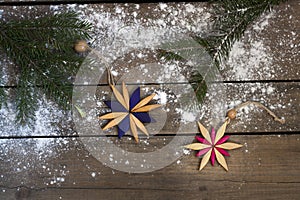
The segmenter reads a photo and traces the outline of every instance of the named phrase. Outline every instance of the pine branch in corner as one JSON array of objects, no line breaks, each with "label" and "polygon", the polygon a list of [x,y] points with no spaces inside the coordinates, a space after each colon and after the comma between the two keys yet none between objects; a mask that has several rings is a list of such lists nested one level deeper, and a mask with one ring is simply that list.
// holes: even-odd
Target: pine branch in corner
[{"label": "pine branch in corner", "polygon": [[238,0],[234,1],[230,0],[220,0],[215,2],[213,14],[215,17],[212,29],[207,37],[196,36],[195,39],[200,44],[205,47],[210,54],[212,58],[216,63],[218,65],[228,58],[231,49],[234,42],[240,40],[244,33],[247,27],[266,11],[269,11],[273,6],[285,1],[287,0]]},{"label": "pine branch in corner", "polygon": [[70,101],[72,93],[72,84],[71,77],[76,75],[78,69],[83,61],[84,57],[79,56],[74,52],[73,47],[75,42],[80,39],[90,39],[89,32],[91,25],[84,21],[79,20],[76,13],[72,12],[48,16],[32,20],[15,21],[5,22],[0,22],[0,47],[6,54],[19,68],[19,79],[17,91],[17,121],[26,123],[29,119],[34,118],[34,113],[37,108],[36,101],[40,89],[45,93],[47,97],[57,102],[61,107],[67,109],[70,105]]}]

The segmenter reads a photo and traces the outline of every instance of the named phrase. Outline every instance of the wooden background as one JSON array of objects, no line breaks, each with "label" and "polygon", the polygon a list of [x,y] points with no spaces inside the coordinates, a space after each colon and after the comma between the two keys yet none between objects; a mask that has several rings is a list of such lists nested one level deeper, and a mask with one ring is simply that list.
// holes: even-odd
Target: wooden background
[{"label": "wooden background", "polygon": [[[0,199],[6,200],[15,199],[108,199],[273,199],[300,199],[300,104],[300,58],[299,54],[300,46],[300,1],[292,0],[273,8],[279,13],[277,19],[273,20],[271,25],[255,36],[264,38],[273,53],[274,63],[277,67],[273,77],[259,77],[249,80],[241,80],[231,76],[228,67],[221,71],[227,91],[226,103],[238,100],[262,99],[268,106],[282,104],[283,106],[272,111],[285,118],[286,124],[282,125],[275,122],[263,111],[259,109],[252,109],[248,119],[239,118],[228,127],[227,134],[232,134],[231,140],[245,145],[242,149],[231,151],[231,157],[227,158],[229,172],[224,171],[219,165],[212,167],[209,163],[202,172],[198,172],[199,158],[194,157],[194,153],[182,156],[179,160],[162,169],[153,172],[140,174],[120,172],[105,166],[91,155],[85,148],[74,131],[69,129],[63,129],[59,135],[22,135],[7,133],[1,136],[1,141],[0,168]],[[4,10],[2,19],[6,20],[25,17],[35,10],[41,13],[49,9],[49,5],[61,3],[48,1],[31,2],[12,0],[0,1],[0,10]],[[34,150],[31,141],[37,138],[57,141],[56,152],[55,156],[44,157],[41,162],[36,157],[38,153]],[[172,124],[165,126],[162,134],[151,137],[149,141],[152,145],[161,147],[173,138]],[[250,88],[255,84],[267,85],[275,88],[276,95],[260,94]],[[135,150],[146,147],[150,151],[152,147],[143,143],[137,144],[132,140],[122,140],[124,148]],[[294,45],[280,45],[281,39],[287,37],[292,31],[296,33],[295,40],[291,41]],[[18,163],[35,163],[30,167],[16,170]],[[203,120],[203,124],[207,122],[213,116],[206,116]],[[60,143],[60,139],[68,140],[66,144]],[[177,134],[194,134],[187,129],[186,133]],[[205,6],[207,3],[198,3],[198,6]],[[115,6],[110,4],[104,4],[109,7]],[[93,1],[93,3],[101,4],[101,2]],[[71,2],[60,2],[66,4]]]}]

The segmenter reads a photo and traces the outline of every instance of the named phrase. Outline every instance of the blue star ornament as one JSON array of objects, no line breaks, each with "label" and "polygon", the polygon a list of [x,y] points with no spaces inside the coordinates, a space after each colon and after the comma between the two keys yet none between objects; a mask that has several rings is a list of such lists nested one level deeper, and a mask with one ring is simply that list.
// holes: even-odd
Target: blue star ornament
[{"label": "blue star ornament", "polygon": [[138,142],[138,138],[137,129],[138,128],[147,135],[149,135],[146,128],[145,129],[144,123],[151,123],[156,121],[150,116],[148,112],[161,106],[160,104],[147,105],[153,98],[156,94],[150,95],[141,100],[140,95],[140,86],[135,90],[130,97],[126,86],[124,82],[122,84],[123,95],[112,85],[110,86],[117,101],[105,101],[104,103],[111,109],[111,113],[105,114],[99,118],[104,120],[111,119],[111,120],[102,130],[106,130],[114,126],[118,126],[118,137],[120,138],[124,136],[126,132],[130,129],[136,141]]}]

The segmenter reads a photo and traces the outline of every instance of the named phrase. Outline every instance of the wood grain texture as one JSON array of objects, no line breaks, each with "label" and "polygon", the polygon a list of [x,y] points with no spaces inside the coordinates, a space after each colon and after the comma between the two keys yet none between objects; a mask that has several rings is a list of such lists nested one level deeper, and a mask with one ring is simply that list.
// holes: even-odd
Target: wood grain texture
[{"label": "wood grain texture", "polygon": [[[65,4],[70,4],[74,3],[83,4],[90,3],[88,4],[96,3],[100,4],[105,3],[118,3],[122,4],[127,3],[137,3],[135,4],[144,3],[159,3],[159,1],[155,0],[148,0],[144,1],[140,0],[128,0],[130,1],[122,0],[2,0],[0,3],[1,6],[1,3],[5,5],[29,5],[51,4],[58,4],[56,3]],[[198,0],[198,2],[207,2],[207,0]],[[164,2],[172,2],[171,0],[167,0]]]},{"label": "wood grain texture", "polygon": [[[14,189],[20,186],[27,187],[32,195],[29,199],[39,199],[43,194],[45,199],[52,199],[55,197],[63,196],[69,199],[73,192],[83,198],[93,199],[98,198],[107,199],[111,195],[112,199],[116,199],[122,195],[129,194],[123,199],[128,199],[136,197],[136,199],[148,199],[152,197],[159,199],[165,198],[182,199],[180,193],[190,199],[198,198],[215,199],[222,197],[222,199],[237,199],[241,197],[248,199],[255,197],[262,199],[280,199],[284,198],[297,199],[300,195],[298,188],[300,183],[299,168],[300,141],[298,135],[280,136],[232,136],[231,140],[245,145],[242,149],[231,151],[232,157],[227,158],[229,169],[228,173],[219,166],[212,167],[209,163],[202,172],[198,172],[199,158],[194,157],[194,153],[180,158],[180,163],[175,163],[155,172],[138,174],[131,174],[120,172],[104,166],[97,160],[91,156],[83,149],[79,147],[66,151],[62,151],[59,156],[47,161],[50,171],[37,166],[27,173],[10,171],[12,166],[9,160],[5,159],[2,163],[2,171],[6,172],[0,180],[0,184],[5,191],[12,194],[18,192]],[[61,167],[65,166],[64,170],[69,172],[64,177],[64,182],[49,183],[58,177],[62,176],[58,172]],[[156,138],[150,142],[159,143],[164,141],[163,138],[158,139]],[[128,146],[133,145],[137,148],[134,141],[132,139],[131,144],[123,145]],[[90,174],[97,173],[94,177]],[[38,165],[44,165],[41,163],[35,163]],[[9,156],[13,159],[13,154]]]},{"label": "wood grain texture", "polygon": [[[231,109],[230,102],[243,102],[251,100],[260,102],[268,107],[280,117],[282,117],[286,120],[286,124],[281,124],[273,120],[273,118],[265,111],[254,106],[249,106],[238,112],[237,119],[233,121],[227,130],[228,133],[235,134],[239,134],[258,133],[262,134],[275,133],[296,132],[300,130],[299,118],[300,106],[300,84],[296,82],[292,83],[286,82],[288,83],[243,83],[233,84],[229,83],[223,84],[225,91],[219,91],[220,93],[224,93],[224,109]],[[185,125],[185,128],[178,131],[178,126],[184,123],[180,123],[181,115],[174,109],[179,106],[171,99],[167,100],[171,102],[163,106],[164,110],[170,110],[167,114],[167,118],[162,130],[160,130],[158,134],[179,134],[194,133],[198,131],[195,121],[192,126]],[[47,136],[57,136],[76,135],[76,129],[73,121],[64,121],[64,118],[59,118],[58,123],[57,130]],[[199,113],[204,117],[195,119],[200,120],[202,124],[209,124],[210,121],[215,118],[217,113],[214,109],[214,105],[212,105],[211,98],[207,98],[203,103]],[[9,137],[44,136],[44,133],[30,133],[24,134],[11,132],[2,132],[0,136],[1,138]],[[87,102],[88,105],[84,104],[80,105],[82,109],[91,109],[96,111],[95,113],[103,114],[109,111],[106,107],[92,106]],[[158,108],[159,112],[155,110],[152,113],[153,117],[157,119],[159,124],[163,123],[165,121],[160,121],[160,112],[165,112]],[[101,86],[97,90],[111,92],[108,86]],[[161,86],[157,85],[147,86],[147,88],[158,89],[160,90]],[[162,91],[168,91],[168,84],[164,84]],[[274,91],[268,94],[267,90],[271,90]],[[225,118],[225,112],[220,114]],[[59,117],[57,116],[53,113],[54,119]],[[75,115],[80,116],[74,109]],[[100,100],[103,96],[101,93],[99,97]],[[106,96],[107,100],[108,100],[112,97]],[[151,125],[155,128],[156,124],[155,123]],[[212,97],[217,98],[218,94]],[[96,122],[94,126],[99,126]],[[219,122],[216,126],[220,126]],[[149,131],[151,135],[151,128]],[[186,87],[181,85],[180,87]],[[91,117],[89,114],[87,117]],[[95,114],[95,120],[97,117]],[[101,119],[99,122],[103,122]],[[109,131],[107,134],[111,134]]]},{"label": "wood grain texture", "polygon": [[[299,59],[297,52],[299,52],[299,41],[300,39],[297,33],[300,28],[299,15],[299,1],[295,0],[291,0],[278,5],[280,6],[275,6],[270,18],[266,22],[262,21],[261,24],[266,23],[262,29],[257,29],[257,23],[264,19],[263,17],[256,23],[248,28],[243,39],[241,41],[245,48],[245,54],[251,53],[251,47],[253,47],[253,42],[261,43],[264,49],[270,53],[262,56],[262,59],[268,59],[271,61],[260,67],[256,76],[254,75],[253,80],[298,80],[300,74]],[[3,20],[22,19],[28,19],[53,13],[49,5],[19,6],[15,7],[11,6],[0,6],[0,10],[3,11],[1,15]],[[89,14],[89,9],[102,13],[106,12],[111,14],[112,16],[117,15],[114,8],[118,7],[122,8],[124,12],[129,14],[133,12],[135,5],[130,4],[125,5],[121,3],[119,4],[91,4],[87,5],[86,9],[82,10],[84,13]],[[155,20],[164,13],[164,11],[156,10],[154,9],[157,4],[141,4],[137,18],[138,19],[145,17]],[[234,81],[239,80],[244,81],[240,78],[234,76],[235,66],[228,64],[222,69],[222,74],[226,81]],[[207,9],[207,3],[193,3],[195,6]],[[128,23],[134,23],[132,18],[128,18],[122,19]],[[61,11],[66,10],[69,4],[59,7]],[[195,16],[192,13],[190,16],[186,16],[187,22]],[[168,7],[176,7],[178,4],[170,3],[169,2]],[[267,71],[268,65],[272,66],[269,73],[264,73]],[[146,27],[146,24],[140,24]]]},{"label": "wood grain texture", "polygon": [[[0,137],[0,200],[77,199],[91,200],[106,199],[219,199],[262,199],[279,200],[283,199],[296,200],[300,198],[300,118],[299,49],[299,43],[300,39],[298,33],[300,29],[299,13],[300,5],[299,0],[290,0],[275,7],[266,28],[259,30],[256,24],[248,29],[241,42],[251,50],[252,41],[261,41],[268,50],[272,66],[271,77],[262,72],[271,68],[263,65],[251,81],[234,76],[234,66],[227,65],[221,72],[225,81],[224,88],[226,92],[222,95],[226,108],[230,108],[242,101],[252,100],[262,102],[279,116],[285,118],[286,124],[282,125],[274,121],[266,112],[252,106],[245,108],[238,114],[238,118],[229,124],[226,134],[232,134],[231,141],[244,145],[241,149],[230,151],[231,157],[225,157],[230,171],[226,172],[219,164],[213,167],[209,164],[199,173],[200,159],[194,156],[195,152],[182,156],[162,169],[152,172],[138,174],[122,172],[104,165],[89,152],[77,134],[72,121],[66,116],[57,121],[57,130],[48,135],[41,133],[32,134],[1,132]],[[120,140],[113,136],[109,137],[111,144],[129,152],[144,153],[154,152],[168,145],[176,135],[187,140],[182,140],[184,144],[177,146],[174,152],[183,153],[182,146],[191,142],[199,131],[195,123],[178,132],[178,127],[175,122],[180,121],[180,116],[175,112],[176,104],[170,103],[166,105],[170,110],[167,122],[161,132],[156,135],[150,135],[150,139],[140,138],[140,143],[136,144],[133,138],[126,136]],[[50,2],[66,4],[60,9],[65,10],[69,1],[61,1],[41,0],[37,2],[27,0],[22,6],[19,0],[5,0],[0,2],[0,9],[3,11],[1,20],[22,19],[28,19],[48,13],[52,13],[49,6]],[[91,10],[100,13],[106,12],[116,15],[115,7],[122,7],[127,14],[133,12],[135,4],[96,4],[92,0],[83,13],[88,14]],[[204,113],[200,121],[210,130],[209,124],[218,115],[211,104],[211,99],[207,98],[201,109],[200,114]],[[160,10],[154,10],[156,4],[140,4],[140,12],[138,18],[146,17],[156,19],[163,14]],[[16,86],[16,67],[1,53],[0,58],[2,66],[9,69],[10,78],[7,85]],[[126,64],[130,58],[130,54],[118,59],[114,63],[115,68],[118,72],[117,80],[124,74],[122,70],[131,67]],[[161,88],[167,92],[168,84],[158,84],[153,82],[152,89]],[[137,66],[146,61],[137,59],[132,61]],[[186,74],[190,71],[187,66],[182,68],[182,74]],[[100,86],[97,91],[109,91],[108,87]],[[95,150],[101,152],[104,147],[95,145]],[[97,137],[85,137],[97,143]],[[145,161],[140,161],[141,166],[150,161],[146,157]],[[149,69],[148,74],[162,73]],[[125,22],[132,23],[132,18],[125,18]],[[99,83],[107,83],[104,76]],[[194,3],[205,8],[205,3]],[[171,3],[167,5],[176,7],[178,3]],[[111,158],[112,165],[118,160]],[[195,16],[186,16],[187,21]],[[158,157],[156,162],[164,162]],[[128,80],[135,78],[127,76]],[[158,61],[154,59],[146,62]],[[27,7],[26,3],[33,4]],[[7,3],[6,7],[1,5]]]},{"label": "wood grain texture", "polygon": [[[224,181],[220,183],[214,184],[214,188],[205,186],[200,186],[193,190],[188,191],[178,190],[166,190],[160,189],[156,190],[144,189],[139,190],[123,189],[71,189],[73,188],[65,189],[53,189],[37,190],[30,191],[27,199],[34,200],[38,200],[43,199],[47,200],[58,199],[74,199],[74,195],[77,199],[92,200],[124,199],[132,199],[137,200],[141,199],[146,200],[151,200],[155,199],[160,200],[187,199],[201,199],[205,200],[214,199],[223,199],[238,200],[242,198],[245,199],[250,200],[254,198],[268,200],[279,200],[283,198],[291,199],[295,200],[299,198],[298,189],[300,185],[298,184],[289,184],[281,185],[275,184],[253,183],[243,184],[245,183],[237,183]],[[15,200],[16,193],[19,194],[13,189],[6,191],[2,197],[6,200]],[[226,185],[232,188],[232,190],[228,190],[223,186]]]},{"label": "wood grain texture", "polygon": [[[250,53],[253,42],[262,43],[264,48],[270,53],[263,56],[262,59],[266,59],[267,55],[271,61],[267,63],[259,68],[256,75],[252,71],[253,75],[252,80],[298,80],[300,74],[299,57],[297,53],[300,48],[298,44],[300,39],[296,33],[300,29],[299,14],[299,4],[297,0],[291,0],[274,7],[273,13],[267,23],[269,23],[261,30],[256,30],[254,25],[249,27],[244,37],[241,41],[245,48],[245,54]],[[14,19],[32,19],[39,16],[40,17],[46,14],[53,14],[54,11],[50,9],[50,5],[36,5],[34,6],[19,6],[15,7],[9,6],[0,6],[0,10],[3,11],[1,15],[3,20],[8,21]],[[116,7],[123,8],[125,13],[129,13],[133,12],[135,4],[130,4],[126,6],[123,4],[89,4],[83,12],[89,13],[89,9],[100,12],[106,12],[115,15],[114,11]],[[144,17],[144,15],[151,19],[155,19],[163,14],[163,12],[154,9],[157,4],[141,4],[138,19]],[[222,69],[221,73],[226,81],[244,81],[241,78],[234,76],[235,66],[228,64]],[[207,3],[194,3],[195,6],[203,7],[205,9]],[[118,58],[117,64],[124,66],[126,59],[122,62],[120,61],[125,58]],[[124,19],[128,23],[133,23],[132,18]],[[196,17],[191,14],[190,16],[186,16],[187,21],[191,18]],[[66,10],[68,5],[60,7],[60,10]],[[13,77],[8,84],[15,85]],[[176,4],[172,3],[167,5],[171,7],[176,7]],[[10,65],[12,76],[16,73]],[[269,68],[271,64],[270,72],[266,73]],[[146,24],[141,24],[146,27]]]},{"label": "wood grain texture", "polygon": [[[298,11],[300,8],[299,0],[289,0],[274,7],[273,11],[264,15],[251,26],[250,25],[242,38],[238,43],[244,47],[243,54],[240,54],[240,64],[247,63],[250,69],[256,61],[257,60],[251,60],[251,54],[257,59],[262,59],[260,66],[256,68],[256,71],[247,70],[243,73],[252,73],[251,79],[258,80],[299,80],[300,73],[299,54],[300,48],[299,44],[300,40],[299,32],[300,28],[300,14]],[[243,81],[246,80],[234,75],[236,66],[233,66],[234,63],[227,63],[222,71],[225,81],[233,81],[238,79]],[[258,51],[264,54],[254,54]],[[266,19],[266,15],[268,15],[267,21]],[[258,44],[258,48],[254,46]]]}]

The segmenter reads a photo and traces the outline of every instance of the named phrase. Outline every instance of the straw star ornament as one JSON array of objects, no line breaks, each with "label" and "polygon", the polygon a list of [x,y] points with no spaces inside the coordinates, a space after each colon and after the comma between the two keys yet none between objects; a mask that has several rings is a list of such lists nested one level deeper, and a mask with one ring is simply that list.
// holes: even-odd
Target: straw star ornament
[{"label": "straw star ornament", "polygon": [[201,123],[197,122],[200,130],[203,137],[196,136],[196,138],[199,143],[193,143],[185,146],[185,148],[191,149],[194,150],[199,150],[197,154],[195,155],[198,157],[203,156],[200,166],[199,170],[202,170],[206,165],[209,161],[209,159],[211,160],[211,164],[214,165],[216,159],[220,165],[227,171],[228,171],[228,167],[225,159],[224,156],[229,156],[229,153],[225,150],[230,150],[242,147],[243,145],[238,144],[229,142],[225,142],[229,139],[230,136],[224,136],[225,131],[228,123],[226,120],[225,122],[218,130],[216,134],[214,129],[213,127],[210,135],[208,131]]},{"label": "straw star ornament", "polygon": [[140,97],[140,86],[133,92],[130,97],[126,86],[123,81],[122,86],[123,95],[116,89],[114,85],[110,85],[110,86],[117,101],[105,101],[105,104],[110,108],[112,112],[99,117],[100,119],[105,120],[112,120],[104,126],[103,130],[106,130],[117,125],[118,129],[118,137],[120,138],[130,129],[137,143],[138,141],[138,134],[137,127],[145,134],[149,136],[148,132],[143,123],[150,123],[156,121],[150,116],[148,112],[161,106],[160,104],[147,105],[153,98],[156,94],[155,93],[148,96],[141,100]]}]

